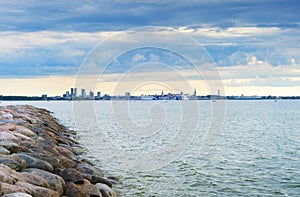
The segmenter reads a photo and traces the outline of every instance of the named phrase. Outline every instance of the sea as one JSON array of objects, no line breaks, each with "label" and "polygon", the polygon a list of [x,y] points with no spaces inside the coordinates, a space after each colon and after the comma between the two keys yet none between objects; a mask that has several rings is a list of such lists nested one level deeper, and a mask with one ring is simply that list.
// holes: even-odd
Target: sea
[{"label": "sea", "polygon": [[300,196],[300,100],[262,100],[204,101],[55,101],[2,101],[0,105],[27,104],[48,109],[58,121],[69,128],[77,131],[78,135],[77,140],[87,149],[85,157],[91,160],[109,176],[118,177],[120,183],[114,186],[120,196],[282,196]]}]

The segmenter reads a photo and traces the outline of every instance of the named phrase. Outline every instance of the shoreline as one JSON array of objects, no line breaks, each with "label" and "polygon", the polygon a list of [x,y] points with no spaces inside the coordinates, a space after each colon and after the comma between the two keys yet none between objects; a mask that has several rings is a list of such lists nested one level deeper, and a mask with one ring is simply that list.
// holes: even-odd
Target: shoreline
[{"label": "shoreline", "polygon": [[112,189],[113,184],[117,182],[115,177],[104,177],[104,173],[87,159],[83,157],[85,150],[76,140],[76,132],[69,129],[59,123],[51,114],[48,110],[27,105],[12,105],[8,106],[0,106],[0,189],[1,195],[9,197],[18,196],[24,197],[33,196],[70,196],[74,197],[78,196],[112,197],[116,196],[116,192]]}]

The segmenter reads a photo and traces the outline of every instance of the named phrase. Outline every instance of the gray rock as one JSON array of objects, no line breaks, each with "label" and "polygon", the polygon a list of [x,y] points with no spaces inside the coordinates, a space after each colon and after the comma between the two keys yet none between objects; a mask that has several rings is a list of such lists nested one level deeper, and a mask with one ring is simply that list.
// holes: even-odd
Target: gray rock
[{"label": "gray rock", "polygon": [[102,197],[102,195],[101,193],[96,186],[91,184],[89,181],[86,180],[85,179],[83,184],[76,184],[73,182],[68,182],[66,185],[66,189],[65,193],[67,196],[78,197],[91,197],[89,196],[98,197]]},{"label": "gray rock", "polygon": [[81,174],[80,172],[75,169],[71,168],[66,168],[68,169],[65,169],[57,173],[66,181],[64,182],[72,182],[78,184],[82,184],[84,183],[84,179],[82,175]]},{"label": "gray rock", "polygon": [[50,188],[50,185],[47,180],[40,176],[36,175],[32,173],[25,172],[21,172],[19,176],[18,181],[29,183],[34,185],[37,186],[48,188]]},{"label": "gray rock", "polygon": [[3,195],[2,197],[33,197],[31,195],[24,193],[18,192],[16,193],[12,193]]},{"label": "gray rock", "polygon": [[29,193],[34,197],[39,197],[43,196],[52,197],[60,197],[60,194],[57,192],[50,189],[45,188],[33,185],[29,183],[22,182],[18,182],[14,185],[23,188],[31,192]]},{"label": "gray rock", "polygon": [[26,136],[31,138],[36,136],[36,134],[32,131],[29,129],[25,127],[21,126],[17,125],[19,126],[16,126],[16,130],[14,130],[15,133],[19,133]]},{"label": "gray rock", "polygon": [[39,159],[47,162],[53,166],[55,168],[61,168],[61,166],[59,162],[60,162],[59,159],[55,158],[55,156],[48,155],[41,153],[34,152],[32,153],[25,153],[28,155],[37,159]]},{"label": "gray rock", "polygon": [[13,184],[17,181],[17,179],[9,174],[9,173],[1,171],[0,172],[0,182],[4,183]]},{"label": "gray rock", "polygon": [[25,170],[25,171],[35,175],[39,176],[43,178],[48,182],[50,186],[49,188],[53,190],[58,192],[61,196],[63,193],[63,188],[65,184],[65,182],[62,177],[59,176],[55,174],[53,174],[43,170],[32,168],[28,169]]},{"label": "gray rock", "polygon": [[92,175],[86,174],[82,174],[83,177],[88,180],[93,184],[99,183],[103,183],[109,186],[110,187],[112,187],[112,184],[109,180],[102,177]]},{"label": "gray rock", "polygon": [[9,155],[10,153],[11,152],[2,146],[0,146],[0,155]]},{"label": "gray rock", "polygon": [[18,152],[19,148],[19,144],[9,141],[0,141],[0,146],[2,146],[8,150],[9,150],[11,154],[14,153]]},{"label": "gray rock", "polygon": [[24,169],[26,165],[26,161],[22,159],[16,155],[6,155],[4,156],[0,156],[0,164],[4,164],[12,169],[17,170],[15,171],[20,171]]},{"label": "gray rock", "polygon": [[24,142],[25,141],[31,143],[33,143],[34,145],[35,141],[33,139],[20,133],[13,132],[11,133],[21,141]]},{"label": "gray rock", "polygon": [[17,192],[24,193],[30,194],[30,191],[28,189],[15,185],[4,183],[2,183],[2,187],[1,189],[2,195],[13,193],[19,193]]},{"label": "gray rock", "polygon": [[26,162],[26,168],[36,168],[44,170],[51,172],[55,171],[54,170],[53,166],[47,162],[30,156],[22,153],[17,153],[19,154],[15,154],[19,157],[25,160]]},{"label": "gray rock", "polygon": [[110,187],[105,184],[101,183],[97,183],[95,186],[98,188],[101,193],[103,197],[116,197],[116,192],[110,188]]},{"label": "gray rock", "polygon": [[20,140],[12,134],[8,132],[4,131],[1,131],[0,134],[0,141],[11,142],[16,143],[14,144],[19,144],[20,142]]},{"label": "gray rock", "polygon": [[103,172],[98,168],[90,165],[84,164],[79,164],[76,168],[80,173],[85,174],[91,175],[94,176],[103,177]]},{"label": "gray rock", "polygon": [[72,160],[77,160],[77,158],[75,154],[71,151],[63,147],[57,146],[55,148],[59,153]]}]

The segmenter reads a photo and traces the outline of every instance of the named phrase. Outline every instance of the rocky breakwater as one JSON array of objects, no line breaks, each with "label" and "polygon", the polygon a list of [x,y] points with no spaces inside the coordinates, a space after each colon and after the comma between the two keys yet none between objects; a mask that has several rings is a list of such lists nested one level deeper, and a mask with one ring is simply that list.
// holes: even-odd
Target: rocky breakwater
[{"label": "rocky breakwater", "polygon": [[49,111],[31,106],[25,105],[23,106],[12,106],[0,107],[0,191],[2,196],[11,197],[26,197],[30,196],[37,197],[43,196],[52,197],[60,196],[83,197],[112,197],[117,195],[112,188],[112,184],[115,180],[104,178],[103,172],[82,156],[84,149],[75,141],[76,133],[59,124],[51,115]]}]

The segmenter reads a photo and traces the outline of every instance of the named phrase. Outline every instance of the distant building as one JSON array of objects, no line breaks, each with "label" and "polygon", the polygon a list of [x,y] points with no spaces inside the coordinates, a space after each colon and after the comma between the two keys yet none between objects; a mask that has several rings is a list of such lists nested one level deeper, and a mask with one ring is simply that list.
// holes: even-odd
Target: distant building
[{"label": "distant building", "polygon": [[130,97],[130,92],[125,92],[125,99],[129,99]]},{"label": "distant building", "polygon": [[75,99],[77,96],[77,88],[74,88],[74,94],[73,95]]},{"label": "distant building", "polygon": [[42,100],[47,100],[47,94],[43,94],[42,96]]},{"label": "distant building", "polygon": [[150,95],[148,96],[141,96],[141,100],[155,100],[155,97]]},{"label": "distant building", "polygon": [[93,98],[94,96],[94,92],[90,90],[89,95],[90,98]]},{"label": "distant building", "polygon": [[85,98],[86,96],[86,90],[85,89],[81,89],[81,97]]}]

